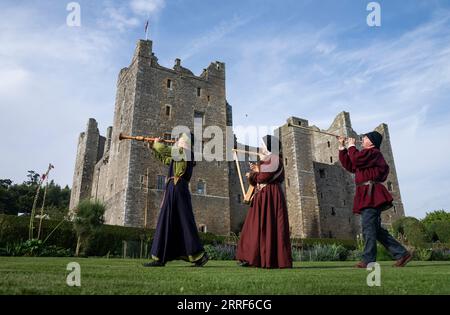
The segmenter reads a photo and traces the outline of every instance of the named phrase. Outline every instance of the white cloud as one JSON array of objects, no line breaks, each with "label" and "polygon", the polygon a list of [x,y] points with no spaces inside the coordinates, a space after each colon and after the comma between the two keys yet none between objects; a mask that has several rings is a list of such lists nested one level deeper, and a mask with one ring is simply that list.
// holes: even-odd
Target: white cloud
[{"label": "white cloud", "polygon": [[130,4],[130,6],[132,10],[135,14],[141,15],[145,15],[145,16],[157,13],[165,7],[165,0],[132,0]]},{"label": "white cloud", "polygon": [[105,10],[107,17],[99,21],[102,27],[108,28],[112,27],[117,29],[122,32],[131,27],[131,28],[136,26],[140,24],[139,18],[132,17],[128,17],[124,8],[119,8],[110,7]]}]

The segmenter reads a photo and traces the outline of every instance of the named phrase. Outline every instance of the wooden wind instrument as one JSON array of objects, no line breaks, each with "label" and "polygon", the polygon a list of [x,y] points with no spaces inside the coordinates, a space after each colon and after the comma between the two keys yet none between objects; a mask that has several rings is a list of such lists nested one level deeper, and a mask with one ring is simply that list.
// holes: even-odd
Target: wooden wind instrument
[{"label": "wooden wind instrument", "polygon": [[[137,136],[133,136],[123,135],[121,132],[119,135],[119,140],[133,140],[147,142],[151,143],[155,142],[156,138],[157,139],[159,138],[151,137]],[[159,141],[167,143],[172,143],[172,144],[176,142],[175,140],[168,140],[162,139]]]},{"label": "wooden wind instrument", "polygon": [[[327,135],[332,136],[337,138],[341,136],[331,133],[320,130],[317,130],[306,127],[294,125],[292,124],[290,124],[287,126],[294,127],[298,128],[315,132]],[[355,141],[358,143],[362,143],[362,141],[358,140]],[[348,137],[345,137],[343,138],[348,139]]]}]

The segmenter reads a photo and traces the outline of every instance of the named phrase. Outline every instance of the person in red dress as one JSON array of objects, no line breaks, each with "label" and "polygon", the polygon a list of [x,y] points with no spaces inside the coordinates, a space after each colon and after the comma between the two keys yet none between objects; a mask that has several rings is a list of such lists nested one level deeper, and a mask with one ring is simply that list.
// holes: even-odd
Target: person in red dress
[{"label": "person in red dress", "polygon": [[[241,232],[237,250],[236,258],[243,267],[250,266],[264,268],[291,268],[292,264],[291,245],[290,241],[288,215],[285,197],[281,185],[284,180],[284,170],[281,157],[271,152],[273,144],[274,151],[278,151],[279,145],[279,140],[275,137],[271,136],[267,136],[263,138],[266,147],[261,149],[264,155],[259,164],[251,164],[252,171],[248,174],[248,178],[251,184],[255,186],[255,192]],[[278,144],[278,149],[274,144]]]},{"label": "person in red dress", "polygon": [[356,192],[355,193],[353,207],[353,213],[361,215],[362,232],[365,244],[362,259],[355,267],[360,268],[366,268],[368,264],[376,261],[377,251],[377,240],[383,245],[397,261],[394,266],[399,267],[403,267],[411,260],[412,256],[395,238],[390,235],[388,231],[381,226],[381,212],[392,207],[393,197],[382,183],[387,179],[389,172],[389,167],[384,158],[380,150],[380,146],[382,142],[382,135],[376,131],[367,133],[363,138],[362,151],[358,150],[355,145],[356,142],[354,138],[348,138],[348,148],[345,148],[346,137],[338,137],[339,145],[339,158],[342,165],[345,169],[355,175]]}]

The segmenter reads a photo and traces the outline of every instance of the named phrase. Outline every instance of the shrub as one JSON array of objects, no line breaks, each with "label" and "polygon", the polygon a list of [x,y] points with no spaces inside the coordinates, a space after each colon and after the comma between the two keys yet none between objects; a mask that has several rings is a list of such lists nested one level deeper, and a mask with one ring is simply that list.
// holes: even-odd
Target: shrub
[{"label": "shrub", "polygon": [[349,261],[357,261],[361,260],[362,256],[362,251],[358,249],[354,250],[349,251],[347,259]]},{"label": "shrub", "polygon": [[379,244],[377,244],[377,261],[388,261],[393,259],[389,252],[388,251],[385,247]]},{"label": "shrub", "polygon": [[127,242],[127,250],[126,255],[129,257],[139,257],[140,255],[141,240],[145,247],[143,255],[148,257],[149,248],[152,242],[154,231],[148,229],[127,227],[108,225],[102,225],[92,236],[85,251],[86,256],[114,256],[118,257],[123,255],[124,240]]},{"label": "shrub", "polygon": [[317,245],[340,245],[345,248],[349,250],[351,250],[356,249],[357,245],[356,241],[354,240],[335,239],[327,238],[313,238],[297,239],[295,238],[291,240],[291,244],[295,247],[299,247],[305,249],[312,248]]},{"label": "shrub", "polygon": [[393,230],[395,235],[399,235],[406,240],[407,244],[416,247],[424,247],[430,242],[431,238],[425,227],[425,225],[417,219],[412,217],[405,217],[399,219],[393,223]]},{"label": "shrub", "polygon": [[[45,245],[54,245],[58,247],[65,248],[75,249],[76,236],[72,229],[72,223],[68,221],[43,220],[42,223],[42,231],[41,229],[42,240],[46,240]],[[0,214],[0,247],[4,247],[8,244],[12,246],[11,244],[16,244],[24,242],[29,239],[28,238],[29,217],[19,217],[11,215],[4,215]],[[38,220],[35,220],[34,226],[38,226]],[[59,224],[59,228],[55,229]]]},{"label": "shrub", "polygon": [[320,244],[316,244],[308,249],[293,249],[293,259],[299,261],[343,261],[347,259],[348,254],[348,250],[341,245],[333,244],[326,244],[324,245]]},{"label": "shrub", "polygon": [[58,247],[54,245],[47,246],[40,240],[33,239],[22,242],[5,244],[7,245],[3,248],[0,248],[0,256],[24,256],[47,257],[68,257],[73,255],[72,249],[66,249]]},{"label": "shrub", "polygon": [[226,238],[225,236],[219,236],[209,232],[205,233],[199,233],[199,235],[201,242],[205,245],[209,245],[220,244],[224,243],[224,242]]},{"label": "shrub", "polygon": [[233,260],[235,259],[236,247],[232,245],[225,244],[221,244],[211,245],[209,244],[204,246],[205,250],[208,254],[211,260]]},{"label": "shrub", "polygon": [[443,243],[450,242],[450,221],[436,221],[432,223],[431,223],[428,228],[429,233],[432,235],[434,240],[436,241],[443,242]]},{"label": "shrub", "polygon": [[73,227],[77,235],[77,244],[75,254],[77,256],[79,255],[79,251],[82,244],[87,248],[88,243],[94,233],[103,225],[104,221],[103,217],[106,209],[105,205],[98,201],[83,200],[78,204],[76,208],[76,212],[74,220]]},{"label": "shrub", "polygon": [[414,250],[413,255],[414,260],[423,261],[427,261],[431,260],[432,255],[433,251],[432,249],[422,248],[418,248]]},{"label": "shrub", "polygon": [[432,253],[431,254],[431,260],[436,261],[450,261],[450,250],[446,249],[433,249]]}]

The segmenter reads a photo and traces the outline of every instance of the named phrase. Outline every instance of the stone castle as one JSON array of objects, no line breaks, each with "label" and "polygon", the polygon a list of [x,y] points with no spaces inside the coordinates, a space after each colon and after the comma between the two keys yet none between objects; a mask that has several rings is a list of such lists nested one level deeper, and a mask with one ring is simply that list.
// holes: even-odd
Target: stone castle
[{"label": "stone castle", "polygon": [[[147,143],[134,141],[119,141],[119,134],[161,136],[170,139],[173,126],[184,125],[193,130],[195,120],[201,119],[204,127],[217,126],[223,130],[232,125],[232,107],[227,103],[225,84],[225,64],[220,62],[211,63],[200,76],[196,76],[176,59],[173,69],[162,67],[152,50],[152,41],[139,40],[137,44],[130,66],[121,70],[118,77],[113,126],[108,128],[105,137],[100,135],[95,119],[89,119],[86,130],[80,134],[79,138],[70,205],[70,211],[74,210],[79,201],[85,199],[97,199],[106,203],[105,223],[116,225],[155,228],[161,201],[163,197],[167,168],[154,157]],[[359,218],[354,216],[351,211],[354,191],[353,177],[342,168],[338,159],[338,144],[335,138],[308,130],[319,129],[304,119],[290,117],[284,125],[275,130],[281,139],[286,179],[284,183],[292,237],[353,239],[360,231]],[[235,163],[225,161],[197,162],[190,185],[195,218],[199,231],[227,235],[232,232],[239,233],[249,206],[242,203],[242,194]],[[383,123],[375,129],[385,136],[381,149],[392,170],[385,184],[394,197],[395,207],[383,213],[382,220],[386,226],[399,217],[404,216],[404,212],[387,125]],[[341,112],[327,131],[346,136],[360,137],[352,128],[349,113]],[[247,163],[241,162],[243,173]],[[226,153],[226,142],[222,150]],[[295,125],[308,128],[296,128]]]}]

